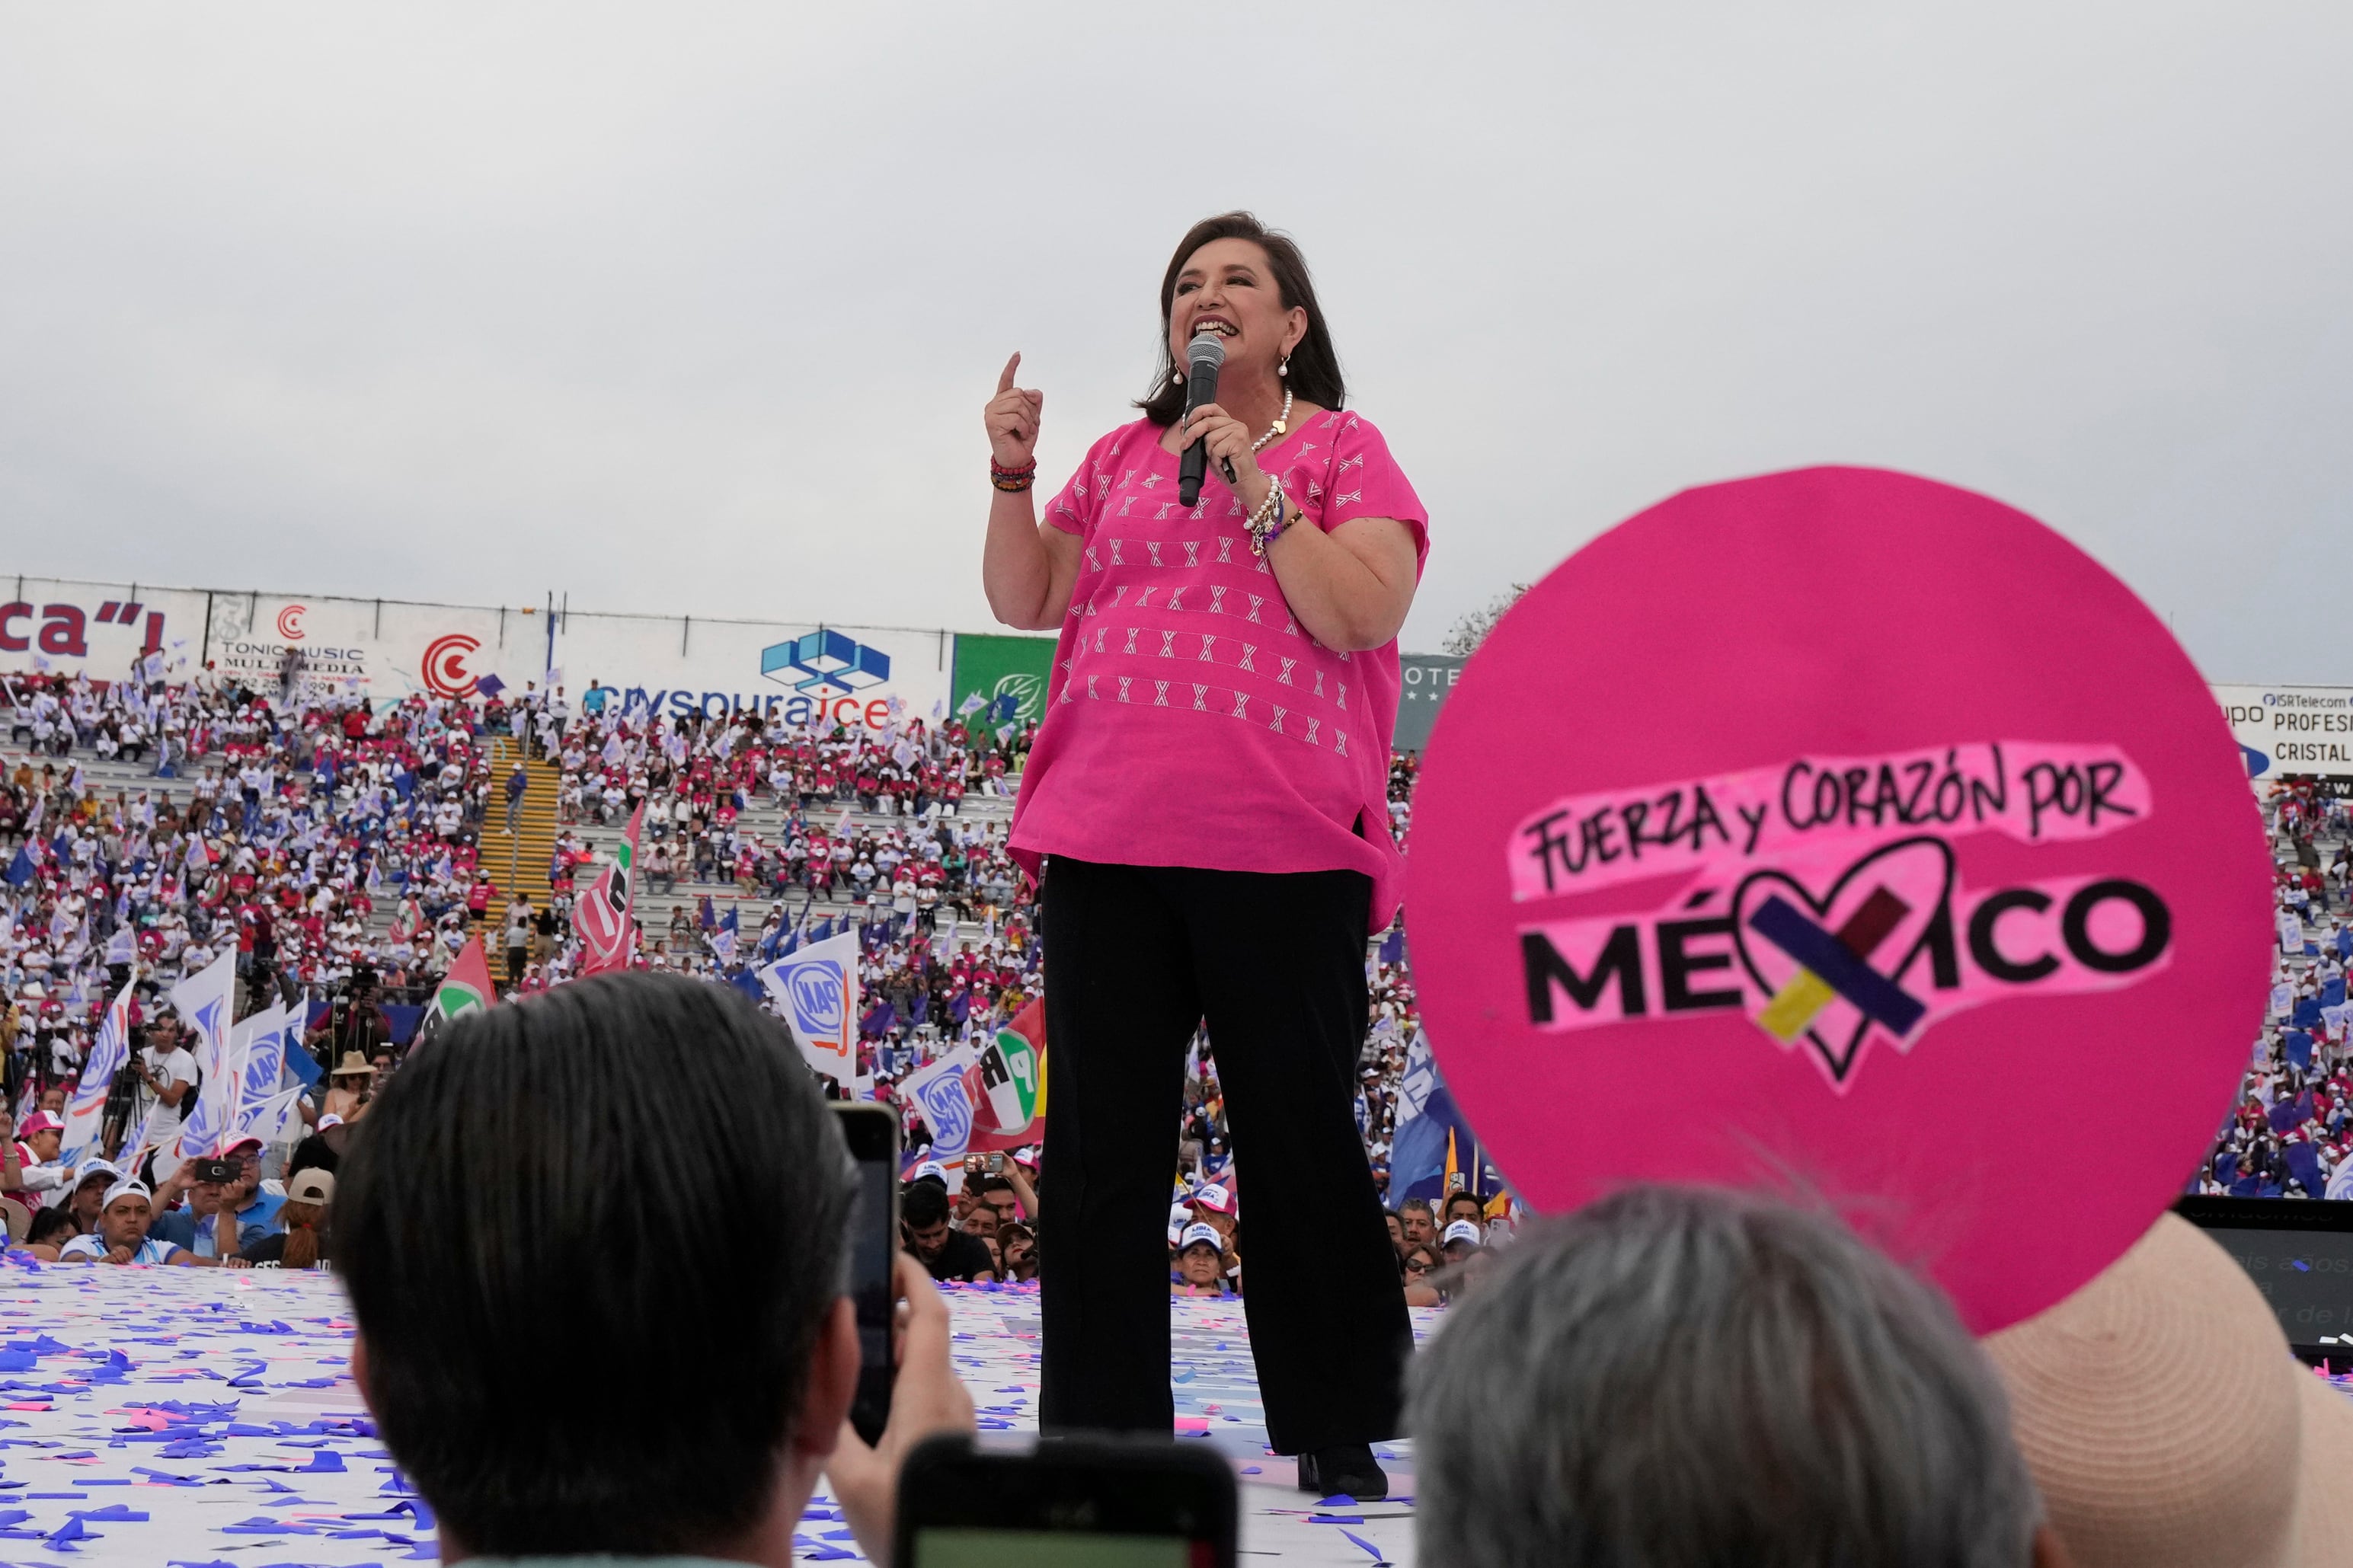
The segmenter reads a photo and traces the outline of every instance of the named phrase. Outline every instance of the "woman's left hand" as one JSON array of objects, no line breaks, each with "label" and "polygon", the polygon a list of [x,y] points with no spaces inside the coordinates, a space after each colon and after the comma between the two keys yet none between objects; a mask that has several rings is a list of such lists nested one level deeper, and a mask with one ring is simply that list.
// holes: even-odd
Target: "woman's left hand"
[{"label": "woman's left hand", "polygon": [[1251,448],[1253,437],[1249,429],[1224,411],[1221,406],[1213,403],[1198,407],[1185,421],[1185,445],[1189,446],[1196,437],[1203,440],[1214,468],[1246,501],[1258,493],[1258,483],[1263,477]]}]

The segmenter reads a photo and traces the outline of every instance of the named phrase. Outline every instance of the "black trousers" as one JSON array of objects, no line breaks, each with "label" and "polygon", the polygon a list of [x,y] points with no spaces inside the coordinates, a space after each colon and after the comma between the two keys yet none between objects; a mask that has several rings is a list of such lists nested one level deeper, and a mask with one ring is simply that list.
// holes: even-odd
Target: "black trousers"
[{"label": "black trousers", "polygon": [[1051,856],[1042,889],[1050,1093],[1041,1195],[1042,1427],[1167,1433],[1172,1429],[1167,1227],[1188,1039],[1206,1017],[1225,1095],[1238,1179],[1247,1316],[1271,1441],[1278,1452],[1293,1453],[1396,1436],[1410,1329],[1395,1258],[1353,1113],[1356,1063],[1368,1022],[1365,966],[1370,879],[1351,870],[1271,874],[1101,864]]}]

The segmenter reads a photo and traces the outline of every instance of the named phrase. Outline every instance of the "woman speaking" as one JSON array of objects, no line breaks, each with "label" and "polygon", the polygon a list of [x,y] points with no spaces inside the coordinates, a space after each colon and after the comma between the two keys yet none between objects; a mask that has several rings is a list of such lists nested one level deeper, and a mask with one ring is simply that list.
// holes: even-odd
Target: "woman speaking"
[{"label": "woman speaking", "polygon": [[[1400,688],[1397,644],[1427,548],[1423,509],[1373,425],[1345,408],[1337,356],[1298,247],[1238,212],[1198,223],[1178,245],[1160,285],[1160,366],[1140,418],[1097,439],[1039,521],[1031,498],[1043,393],[1016,386],[1017,353],[986,410],[995,489],[982,569],[987,597],[1000,622],[1060,634],[1046,715],[1028,763],[1011,829],[1013,853],[1041,882],[1052,1100],[1044,1161],[1050,1237],[1041,1247],[1042,1423],[1049,1429],[1171,1430],[1166,1223],[1188,1038],[1206,1019],[1225,1093],[1249,1242],[1246,1310],[1273,1447],[1299,1457],[1302,1487],[1367,1499],[1387,1491],[1369,1444],[1395,1435],[1409,1330],[1394,1256],[1354,1117],[1355,1070],[1367,1025],[1366,940],[1396,910],[1402,861],[1388,829],[1388,748]],[[1187,345],[1214,333],[1224,353],[1216,400],[1185,414]],[[1182,453],[1203,441],[1209,475],[1191,507],[1178,500]]]}]

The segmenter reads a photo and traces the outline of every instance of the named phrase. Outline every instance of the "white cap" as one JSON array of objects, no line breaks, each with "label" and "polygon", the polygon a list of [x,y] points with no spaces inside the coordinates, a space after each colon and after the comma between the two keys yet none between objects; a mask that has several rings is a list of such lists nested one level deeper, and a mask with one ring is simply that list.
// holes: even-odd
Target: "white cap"
[{"label": "white cap", "polygon": [[1191,1224],[1193,1216],[1189,1206],[1182,1202],[1172,1205],[1169,1215],[1167,1233],[1170,1245],[1176,1245],[1184,1230]]},{"label": "white cap", "polygon": [[136,1197],[143,1201],[152,1202],[152,1193],[145,1184],[134,1178],[126,1178],[116,1183],[108,1189],[101,1204],[101,1210],[111,1206],[114,1202],[125,1197]]},{"label": "white cap", "polygon": [[1219,1232],[1206,1224],[1193,1224],[1184,1228],[1178,1241],[1178,1250],[1182,1252],[1197,1245],[1207,1245],[1222,1254],[1223,1241]]},{"label": "white cap", "polygon": [[939,1161],[928,1160],[919,1163],[911,1180],[919,1180],[928,1177],[935,1178],[945,1185],[948,1176],[946,1167]]},{"label": "white cap", "polygon": [[1441,1235],[1441,1247],[1461,1241],[1476,1247],[1484,1244],[1484,1234],[1480,1226],[1466,1220],[1457,1220],[1446,1226]]}]

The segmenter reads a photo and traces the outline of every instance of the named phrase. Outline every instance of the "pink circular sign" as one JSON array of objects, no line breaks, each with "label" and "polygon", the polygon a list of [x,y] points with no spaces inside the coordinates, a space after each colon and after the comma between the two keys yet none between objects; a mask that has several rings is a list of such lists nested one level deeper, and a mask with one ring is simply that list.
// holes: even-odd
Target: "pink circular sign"
[{"label": "pink circular sign", "polygon": [[1538,1210],[1563,1211],[1635,1181],[1722,1183],[1816,1194],[1948,1290],[1973,1330],[1993,1331],[2059,1300],[2126,1250],[2184,1187],[2228,1111],[2265,1005],[2272,917],[2267,846],[2237,746],[2202,679],[2158,620],[2112,574],[2034,519],[1979,495],[1889,471],[1820,468],[1682,493],[1593,541],[1523,597],[1469,663],[1440,716],[1417,787],[1406,903],[1423,1016],[1441,1071],[1498,1168]]}]

